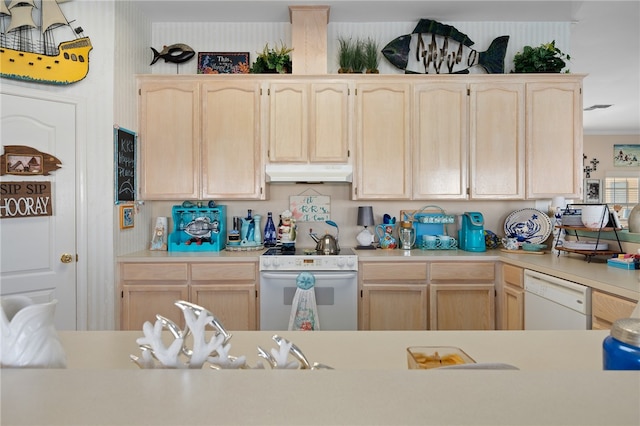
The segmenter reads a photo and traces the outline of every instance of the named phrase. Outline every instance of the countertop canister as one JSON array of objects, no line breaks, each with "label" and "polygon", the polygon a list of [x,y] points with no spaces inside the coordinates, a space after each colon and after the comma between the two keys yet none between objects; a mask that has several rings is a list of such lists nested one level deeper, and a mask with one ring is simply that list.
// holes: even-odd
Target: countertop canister
[{"label": "countertop canister", "polygon": [[624,318],[615,321],[613,325],[609,336],[604,339],[603,346],[603,369],[608,370],[640,370],[640,318]]}]

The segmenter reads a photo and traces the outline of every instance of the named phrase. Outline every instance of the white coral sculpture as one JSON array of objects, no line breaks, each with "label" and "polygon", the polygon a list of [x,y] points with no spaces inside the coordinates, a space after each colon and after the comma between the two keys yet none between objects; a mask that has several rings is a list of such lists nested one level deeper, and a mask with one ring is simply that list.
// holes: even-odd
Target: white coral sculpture
[{"label": "white coral sculpture", "polygon": [[[144,337],[138,338],[137,342],[142,352],[142,358],[131,355],[131,359],[142,368],[202,368],[205,362],[211,363],[214,368],[227,368],[231,369],[246,368],[246,356],[234,357],[229,355],[231,345],[227,343],[231,336],[211,313],[202,307],[183,301],[174,303],[182,309],[186,324],[185,330],[181,330],[173,321],[158,315],[154,325],[147,321],[143,325]],[[162,338],[162,331],[166,328],[172,333],[174,340],[169,346],[165,345]],[[206,341],[205,330],[207,325],[212,325],[216,331],[215,335],[208,341]],[[193,349],[188,349],[185,345],[185,340],[189,333],[193,335]]]},{"label": "white coral sculpture", "polygon": [[[187,326],[183,330],[171,320],[160,315],[156,315],[157,321],[153,324],[147,321],[143,325],[144,336],[136,340],[142,352],[141,358],[130,354],[131,359],[141,368],[146,369],[158,368],[193,369],[202,368],[207,361],[212,369],[248,369],[245,356],[237,357],[229,355],[231,346],[229,341],[232,337],[213,314],[204,308],[186,301],[176,301],[175,305],[181,309]],[[258,356],[266,360],[272,369],[330,369],[331,367],[317,363],[310,364],[300,349],[293,343],[275,334],[272,338],[279,347],[273,348],[268,352],[258,346]],[[164,344],[163,333],[165,329],[169,331],[175,340],[168,345]],[[208,325],[215,329],[215,334],[207,342],[205,330]],[[185,343],[189,335],[192,335],[192,348],[188,348]],[[263,369],[262,362],[254,368]],[[294,361],[288,361],[289,355],[293,355]]]}]

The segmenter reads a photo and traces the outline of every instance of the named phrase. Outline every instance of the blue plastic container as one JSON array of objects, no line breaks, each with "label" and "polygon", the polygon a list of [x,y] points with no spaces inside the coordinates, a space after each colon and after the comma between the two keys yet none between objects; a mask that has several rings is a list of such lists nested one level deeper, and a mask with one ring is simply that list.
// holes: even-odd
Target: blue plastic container
[{"label": "blue plastic container", "polygon": [[610,335],[606,337],[603,343],[603,370],[640,370],[640,318],[623,318],[615,321],[612,327]]}]

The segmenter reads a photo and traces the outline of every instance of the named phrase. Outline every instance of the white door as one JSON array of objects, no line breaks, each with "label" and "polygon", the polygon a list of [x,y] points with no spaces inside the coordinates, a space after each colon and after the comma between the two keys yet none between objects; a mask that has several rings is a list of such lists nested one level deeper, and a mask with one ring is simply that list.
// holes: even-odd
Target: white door
[{"label": "white door", "polygon": [[[0,219],[0,257],[1,277],[0,292],[2,296],[16,294],[30,296],[36,303],[58,299],[54,325],[61,330],[73,330],[77,329],[76,285],[76,107],[73,103],[2,93],[1,100],[0,122],[2,149],[4,155],[6,145],[24,145],[55,156],[61,161],[62,167],[46,176],[30,176],[2,175],[0,179],[3,183],[11,181],[50,181],[52,190],[52,216],[5,218]],[[65,254],[71,255],[71,262],[65,263],[62,259]]]}]

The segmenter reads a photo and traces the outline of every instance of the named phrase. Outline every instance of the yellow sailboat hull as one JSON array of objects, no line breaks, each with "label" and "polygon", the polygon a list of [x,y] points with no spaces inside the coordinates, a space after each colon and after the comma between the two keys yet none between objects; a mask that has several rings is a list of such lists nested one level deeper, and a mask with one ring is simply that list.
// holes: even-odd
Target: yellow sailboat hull
[{"label": "yellow sailboat hull", "polygon": [[0,48],[0,76],[6,78],[50,84],[67,85],[81,80],[86,77],[89,67],[89,53],[92,48],[91,42],[88,36],[74,40],[60,43],[58,47],[59,55],[53,56],[16,50],[4,47]]}]

